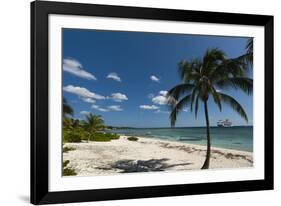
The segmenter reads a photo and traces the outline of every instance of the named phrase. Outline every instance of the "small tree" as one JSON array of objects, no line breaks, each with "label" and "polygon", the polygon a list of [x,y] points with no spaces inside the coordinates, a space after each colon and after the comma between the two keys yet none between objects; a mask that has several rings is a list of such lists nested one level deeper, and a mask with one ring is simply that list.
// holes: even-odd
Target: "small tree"
[{"label": "small tree", "polygon": [[[94,115],[91,113],[86,115],[86,120],[84,122],[84,127],[85,129],[89,134],[90,137],[91,133],[93,133],[104,129],[105,128],[104,121],[105,120],[103,120],[101,115]],[[88,139],[89,141],[89,138]]]}]

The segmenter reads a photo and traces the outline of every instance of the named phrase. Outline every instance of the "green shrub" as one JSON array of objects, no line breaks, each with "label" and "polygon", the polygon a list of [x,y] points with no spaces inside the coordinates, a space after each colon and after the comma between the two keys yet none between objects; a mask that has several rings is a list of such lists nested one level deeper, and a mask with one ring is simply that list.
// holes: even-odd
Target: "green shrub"
[{"label": "green shrub", "polygon": [[63,147],[63,153],[67,153],[67,152],[75,150],[75,148],[71,147]]},{"label": "green shrub", "polygon": [[121,137],[117,134],[115,134],[107,133],[107,134],[112,140],[116,140],[120,138]]},{"label": "green shrub", "polygon": [[67,160],[63,162],[63,176],[73,176],[77,175],[77,174],[74,169],[67,167],[67,166],[70,162],[71,161]]},{"label": "green shrub", "polygon": [[111,141],[111,138],[105,134],[96,132],[97,133],[92,133],[90,137],[90,140],[93,141],[100,141],[104,142],[107,141]]},{"label": "green shrub", "polygon": [[81,142],[81,136],[80,134],[73,131],[64,131],[63,134],[63,141],[66,142]]},{"label": "green shrub", "polygon": [[64,168],[63,171],[63,176],[73,176],[77,175],[77,174],[74,169],[68,168]]},{"label": "green shrub", "polygon": [[133,136],[129,137],[128,136],[127,140],[132,141],[138,141],[138,138]]},{"label": "green shrub", "polygon": [[64,142],[81,142],[81,140],[88,140],[89,133],[84,130],[83,128],[79,127],[71,129],[64,129],[63,132],[63,138]]},{"label": "green shrub", "polygon": [[66,167],[70,162],[71,161],[67,160],[63,162],[63,167]]},{"label": "green shrub", "polygon": [[119,139],[119,135],[115,134],[105,133],[95,132],[96,133],[92,133],[90,136],[90,140],[93,141],[104,141],[102,142],[109,141]]}]

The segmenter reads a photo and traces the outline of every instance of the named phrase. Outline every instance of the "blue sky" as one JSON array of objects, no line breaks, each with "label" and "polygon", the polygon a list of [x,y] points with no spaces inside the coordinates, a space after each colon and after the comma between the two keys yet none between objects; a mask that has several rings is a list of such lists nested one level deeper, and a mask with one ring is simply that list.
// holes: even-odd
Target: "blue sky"
[{"label": "blue sky", "polygon": [[[74,110],[74,117],[82,119],[89,112],[102,115],[107,125],[118,126],[143,127],[166,127],[170,126],[168,110],[164,96],[165,92],[181,82],[176,68],[179,61],[202,56],[207,48],[218,48],[224,50],[229,57],[236,57],[244,53],[247,38],[211,36],[134,32],[103,31],[72,29],[63,29],[63,95]],[[209,113],[211,125],[215,125],[218,120],[227,118],[232,120],[235,125],[252,125],[252,97],[235,90],[224,91],[236,98],[245,109],[249,119],[249,124],[224,104],[221,113],[210,99],[209,103]],[[200,103],[197,120],[187,107],[179,116],[176,126],[205,126],[203,107]]]}]

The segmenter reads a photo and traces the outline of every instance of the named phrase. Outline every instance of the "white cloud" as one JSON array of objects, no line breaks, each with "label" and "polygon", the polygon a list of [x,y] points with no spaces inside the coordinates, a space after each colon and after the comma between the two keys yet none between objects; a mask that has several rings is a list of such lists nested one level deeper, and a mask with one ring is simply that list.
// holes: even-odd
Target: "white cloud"
[{"label": "white cloud", "polygon": [[152,102],[156,104],[163,105],[164,105],[168,104],[168,100],[166,96],[168,92],[163,90],[162,89],[159,93],[159,95],[152,98]]},{"label": "white cloud", "polygon": [[162,90],[158,93],[161,95],[166,96],[168,92],[169,91]]},{"label": "white cloud", "polygon": [[88,89],[81,87],[70,85],[63,87],[63,90],[70,93],[78,95],[79,97],[86,98],[94,98],[92,99],[102,100],[106,98],[103,96],[90,91]]},{"label": "white cloud", "polygon": [[96,77],[92,74],[84,70],[82,64],[78,61],[74,59],[68,58],[67,58],[63,60],[63,70],[72,74],[79,77],[90,80],[96,80]]},{"label": "white cloud", "polygon": [[156,112],[155,110],[155,113],[162,113],[169,114],[169,112],[167,111],[161,111],[159,108]]},{"label": "white cloud", "polygon": [[151,78],[150,79],[155,82],[160,82],[160,79],[154,75],[153,75],[149,77]]},{"label": "white cloud", "polygon": [[85,115],[87,115],[91,113],[88,111],[80,111],[80,114]]},{"label": "white cloud", "polygon": [[125,100],[128,100],[127,96],[125,94],[119,93],[113,93],[111,94],[111,98],[113,101],[120,102],[121,102]]},{"label": "white cloud", "polygon": [[92,108],[99,111],[103,112],[116,111],[123,111],[123,109],[119,106],[121,105],[112,105],[108,106],[105,108],[101,107],[97,105],[92,105]]},{"label": "white cloud", "polygon": [[82,98],[83,101],[89,103],[95,103],[96,101],[94,99],[90,98]]},{"label": "white cloud", "polygon": [[103,108],[97,105],[92,105],[92,108],[102,112],[108,112],[109,110],[105,108]]},{"label": "white cloud", "polygon": [[116,81],[121,82],[121,78],[119,77],[117,73],[111,72],[113,73],[109,73],[106,78],[115,80]]},{"label": "white cloud", "polygon": [[188,112],[188,108],[186,108],[181,111]]},{"label": "white cloud", "polygon": [[157,110],[160,108],[158,106],[152,105],[141,105],[139,106],[141,109],[148,110]]},{"label": "white cloud", "polygon": [[166,97],[161,95],[160,95],[158,96],[157,96],[153,98],[152,97],[152,102],[156,104],[162,105],[166,105],[168,102]]},{"label": "white cloud", "polygon": [[110,105],[112,106],[108,106],[107,108],[112,111],[123,111],[123,109],[119,106],[121,105]]}]

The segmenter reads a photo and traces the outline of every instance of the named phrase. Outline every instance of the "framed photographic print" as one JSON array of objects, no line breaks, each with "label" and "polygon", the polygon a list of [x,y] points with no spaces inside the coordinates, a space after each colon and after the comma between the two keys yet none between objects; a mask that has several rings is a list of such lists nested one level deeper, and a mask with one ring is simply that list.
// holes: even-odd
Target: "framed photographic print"
[{"label": "framed photographic print", "polygon": [[36,1],[31,3],[31,203],[42,204],[152,197],[233,192],[273,189],[273,16],[192,11],[69,3]]}]

